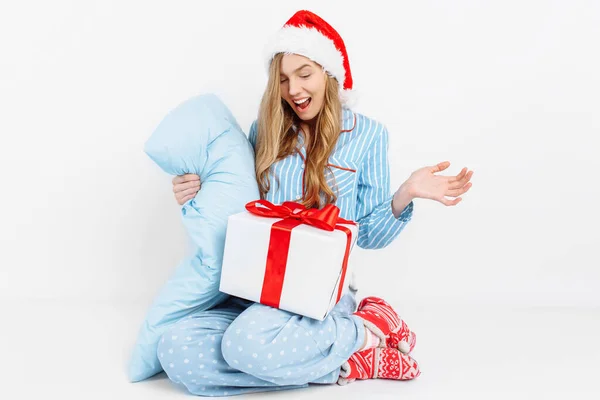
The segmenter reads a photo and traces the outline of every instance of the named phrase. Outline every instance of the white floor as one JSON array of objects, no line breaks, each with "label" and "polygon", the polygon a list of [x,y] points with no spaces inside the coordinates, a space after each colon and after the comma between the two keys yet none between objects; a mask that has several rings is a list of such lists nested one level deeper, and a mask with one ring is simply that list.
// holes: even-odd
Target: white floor
[{"label": "white floor", "polygon": [[[409,324],[417,333],[418,341],[414,356],[419,362],[423,373],[416,381],[406,382],[374,380],[358,382],[345,387],[335,385],[313,387],[303,390],[235,397],[254,399],[307,399],[311,398],[370,399],[562,399],[600,399],[600,309],[538,308],[458,307],[445,304],[422,305],[410,311]],[[1,305],[0,349],[2,356],[0,367],[0,399],[106,399],[117,398],[153,400],[195,398],[177,388],[162,374],[144,382],[132,384],[126,380],[125,367],[144,309],[134,304],[51,301],[28,301],[4,299]]]}]

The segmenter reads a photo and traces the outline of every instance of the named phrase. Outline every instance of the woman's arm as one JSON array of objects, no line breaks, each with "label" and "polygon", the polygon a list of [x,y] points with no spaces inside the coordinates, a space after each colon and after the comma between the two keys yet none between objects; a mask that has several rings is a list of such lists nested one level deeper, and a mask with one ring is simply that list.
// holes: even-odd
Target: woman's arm
[{"label": "woman's arm", "polygon": [[359,230],[358,245],[363,248],[372,249],[383,248],[393,241],[412,218],[413,208],[413,200],[418,198],[435,200],[447,206],[455,206],[462,200],[461,196],[467,192],[472,186],[471,180],[473,172],[464,167],[457,176],[442,176],[436,174],[445,170],[450,166],[450,162],[444,161],[432,166],[423,167],[413,172],[392,197],[390,191],[388,155],[388,133],[385,127],[380,127],[380,134],[375,140],[366,157],[365,166],[361,172],[358,185],[358,204],[357,221],[360,225]]},{"label": "woman's arm", "polygon": [[381,126],[377,136],[366,154],[364,163],[358,178],[357,219],[359,225],[358,246],[367,249],[376,249],[386,247],[397,237],[411,219],[413,212],[413,202],[409,192],[403,190],[398,192],[397,199],[394,203],[394,210],[392,206],[393,196],[390,192],[390,175],[388,155],[388,132],[386,128]]}]

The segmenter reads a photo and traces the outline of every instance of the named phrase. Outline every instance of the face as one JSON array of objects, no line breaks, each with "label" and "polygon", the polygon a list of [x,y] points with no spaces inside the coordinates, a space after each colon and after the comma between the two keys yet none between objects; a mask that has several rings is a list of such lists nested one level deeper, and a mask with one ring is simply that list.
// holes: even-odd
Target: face
[{"label": "face", "polygon": [[299,55],[290,54],[283,56],[280,69],[280,78],[281,96],[290,106],[302,121],[309,121],[315,118],[321,110],[324,103],[326,79],[326,74],[320,66],[307,58]]}]

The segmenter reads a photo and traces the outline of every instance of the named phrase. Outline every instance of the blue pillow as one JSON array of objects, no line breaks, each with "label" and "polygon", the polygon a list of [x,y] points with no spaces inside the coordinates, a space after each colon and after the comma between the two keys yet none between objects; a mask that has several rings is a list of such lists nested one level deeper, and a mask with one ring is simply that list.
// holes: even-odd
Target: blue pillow
[{"label": "blue pillow", "polygon": [[183,259],[156,297],[147,314],[140,330],[129,365],[129,378],[132,383],[143,380],[163,371],[156,353],[159,339],[166,330],[180,319],[196,311],[208,309],[224,301],[229,296],[219,291],[220,276],[228,215],[244,211],[245,203],[260,198],[254,171],[254,154],[252,146],[228,109],[215,95],[208,94],[191,98],[167,114],[146,142],[144,151],[162,170],[171,175],[194,173],[200,176],[201,188],[197,195],[181,207],[183,223],[190,237],[193,248],[190,256]]}]

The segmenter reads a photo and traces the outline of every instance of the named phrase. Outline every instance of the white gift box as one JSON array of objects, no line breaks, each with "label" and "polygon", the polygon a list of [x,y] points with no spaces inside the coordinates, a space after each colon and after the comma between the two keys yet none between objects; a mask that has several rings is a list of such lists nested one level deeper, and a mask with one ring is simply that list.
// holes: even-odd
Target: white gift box
[{"label": "white gift box", "polygon": [[[351,252],[357,240],[358,226],[351,224],[338,224],[336,230],[330,231],[304,224],[293,227],[287,235],[289,243],[281,239],[286,233],[273,233],[274,225],[286,224],[290,219],[257,216],[248,211],[229,216],[220,284],[220,291],[235,296],[319,320],[324,319],[346,291],[351,278]],[[345,257],[346,261],[345,273],[343,270]]]}]

